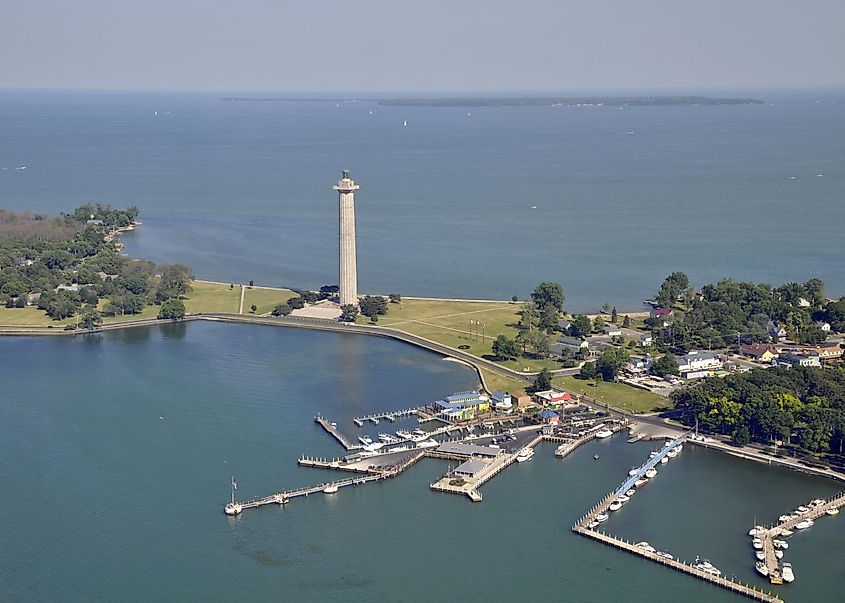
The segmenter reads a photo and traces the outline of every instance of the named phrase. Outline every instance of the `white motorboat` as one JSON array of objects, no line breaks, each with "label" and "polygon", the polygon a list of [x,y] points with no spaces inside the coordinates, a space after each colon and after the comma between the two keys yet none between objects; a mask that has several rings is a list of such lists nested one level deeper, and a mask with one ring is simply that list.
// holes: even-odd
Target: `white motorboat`
[{"label": "white motorboat", "polygon": [[653,467],[651,468],[650,468],[645,472],[645,476],[650,479],[655,477],[657,474],[657,470]]},{"label": "white motorboat", "polygon": [[623,503],[628,502],[630,499],[628,495],[622,494],[617,497],[617,500]]},{"label": "white motorboat", "polygon": [[611,511],[615,511],[619,510],[622,506],[623,503],[618,500],[617,500],[610,504],[609,509]]},{"label": "white motorboat", "polygon": [[784,555],[784,552],[781,550],[775,550],[774,553],[777,559],[782,559]]},{"label": "white motorboat", "polygon": [[759,525],[755,525],[750,531],[749,529],[748,535],[753,537],[756,536],[761,533],[765,532],[765,527]]},{"label": "white motorboat", "polygon": [[595,521],[601,523],[605,521],[610,517],[607,513],[601,513],[595,517]]},{"label": "white motorboat", "polygon": [[755,549],[759,549],[758,550],[763,548],[763,543],[761,539],[756,537],[752,540],[752,545]]},{"label": "white motorboat", "polygon": [[644,486],[645,485],[649,482],[649,478],[640,478],[634,483],[635,487],[639,488]]},{"label": "white motorboat", "polygon": [[822,499],[814,499],[810,503],[809,502],[810,506],[818,506],[824,504],[825,501]]},{"label": "white motorboat", "polygon": [[779,515],[778,521],[782,523],[790,520],[792,518],[788,515],[781,515],[780,517]]},{"label": "white motorboat", "polygon": [[399,430],[395,432],[397,436],[404,439],[411,439],[411,433],[406,430]]},{"label": "white motorboat", "polygon": [[790,530],[782,530],[780,534],[782,536],[787,537],[793,535],[794,532]]},{"label": "white motorboat", "polygon": [[636,492],[636,490],[632,488],[632,489],[627,490],[625,493],[625,495],[629,497],[633,496]]},{"label": "white motorboat", "polygon": [[758,560],[763,561],[765,560],[765,556],[766,556],[765,552],[761,550],[757,550],[759,551],[755,551],[755,555]]},{"label": "white motorboat", "polygon": [[665,464],[668,463],[668,459],[669,460],[667,456],[663,456],[660,461],[661,464]]},{"label": "white motorboat", "polygon": [[589,529],[593,529],[599,526],[599,522],[595,521],[592,522],[588,524],[588,526]]},{"label": "white motorboat", "polygon": [[562,444],[562,445],[558,447],[555,451],[555,456],[557,457],[561,457],[565,456],[568,445],[566,444]]},{"label": "white motorboat", "polygon": [[635,546],[643,549],[649,552],[655,553],[657,551],[646,541],[643,541],[636,543]]},{"label": "white motorboat", "polygon": [[763,576],[768,576],[769,572],[769,571],[765,563],[758,561],[755,565],[755,570]]},{"label": "white motorboat", "polygon": [[516,458],[517,462],[524,462],[529,460],[535,455],[533,448],[527,447],[521,449]]},{"label": "white motorboat", "polygon": [[798,523],[794,526],[797,529],[802,530],[810,527],[814,524],[814,520],[805,520]]},{"label": "white motorboat", "polygon": [[420,436],[427,435],[427,434],[424,430],[420,429],[415,429],[412,433],[414,434],[412,435]]},{"label": "white motorboat", "polygon": [[628,474],[629,476],[633,476],[637,474],[639,472],[639,468],[633,468],[629,470]]},{"label": "white motorboat", "polygon": [[598,438],[605,438],[609,437],[613,435],[612,431],[608,429],[603,429],[601,430],[596,432],[595,437]]},{"label": "white motorboat", "polygon": [[796,510],[796,512],[802,515],[807,513],[810,509],[808,507],[801,505],[803,506],[799,506]]},{"label": "white motorboat", "polygon": [[692,566],[693,567],[715,576],[721,575],[721,571],[717,568],[707,559],[702,559],[697,556]]},{"label": "white motorboat", "polygon": [[656,554],[667,559],[674,559],[674,557],[669,553],[665,551],[657,551]]},{"label": "white motorboat", "polygon": [[324,488],[323,491],[324,493],[329,494],[337,493],[339,489],[337,485],[333,484],[330,484]]},{"label": "white motorboat", "polygon": [[785,541],[777,539],[773,539],[773,546],[778,549],[788,549],[789,547],[788,543]]},{"label": "white motorboat", "polygon": [[794,581],[794,575],[791,563],[785,562],[782,566],[782,577],[785,582],[790,583]]},{"label": "white motorboat", "polygon": [[831,508],[826,511],[826,515],[833,516],[838,515],[840,511],[839,510],[838,508]]},{"label": "white motorboat", "polygon": [[671,459],[671,458],[675,458],[680,452],[680,448],[679,447],[675,447],[668,451],[666,456]]},{"label": "white motorboat", "polygon": [[358,439],[360,443],[364,445],[368,445],[372,444],[372,439],[368,436],[359,436]]},{"label": "white motorboat", "polygon": [[438,441],[431,439],[427,439],[419,442],[417,442],[417,447],[422,448],[427,448],[440,446]]}]

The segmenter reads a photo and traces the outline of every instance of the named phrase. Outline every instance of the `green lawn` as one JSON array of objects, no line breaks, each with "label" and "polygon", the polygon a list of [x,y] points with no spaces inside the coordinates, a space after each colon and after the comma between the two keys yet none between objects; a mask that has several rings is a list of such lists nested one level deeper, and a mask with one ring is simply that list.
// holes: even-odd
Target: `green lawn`
[{"label": "green lawn", "polygon": [[29,306],[24,308],[7,308],[0,306],[0,326],[43,326],[64,327],[64,325],[75,322],[75,319],[66,319],[58,321],[51,318],[43,311],[33,306]]},{"label": "green lawn", "polygon": [[[500,333],[512,338],[519,332],[513,325],[518,322],[520,305],[505,302],[497,303],[438,300],[404,300],[400,304],[388,303],[388,314],[379,317],[379,326],[387,326],[424,337],[452,347],[468,346],[463,350],[478,356],[490,355],[492,342]],[[526,358],[505,362],[503,365],[516,370],[532,372],[545,368],[556,369],[561,367],[560,363],[551,359],[538,360]],[[369,321],[364,317],[359,317],[359,322],[363,324]],[[474,324],[470,321],[480,321],[484,326]]]},{"label": "green lawn", "polygon": [[194,280],[191,284],[192,288],[185,303],[187,313],[192,314],[206,312],[238,312],[240,297],[240,286],[231,287],[227,284],[220,284]]},{"label": "green lawn", "polygon": [[287,302],[290,298],[298,296],[293,291],[282,289],[252,288],[247,287],[244,298],[244,314],[251,313],[250,309],[253,304],[257,306],[255,314],[260,315],[272,311],[277,304]]},{"label": "green lawn", "polygon": [[592,381],[579,380],[569,376],[564,376],[553,380],[554,385],[562,389],[584,395],[624,411],[642,413],[667,408],[671,408],[672,404],[670,400],[647,391],[643,390],[621,383],[617,383],[598,381],[595,387],[589,385]]}]

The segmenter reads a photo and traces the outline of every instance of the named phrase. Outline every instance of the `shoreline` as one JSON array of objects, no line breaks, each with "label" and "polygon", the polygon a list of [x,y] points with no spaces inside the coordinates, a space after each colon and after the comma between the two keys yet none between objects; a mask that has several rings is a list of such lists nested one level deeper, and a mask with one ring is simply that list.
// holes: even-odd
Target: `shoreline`
[{"label": "shoreline", "polygon": [[[100,326],[95,329],[67,331],[41,327],[13,330],[0,330],[0,336],[72,336],[92,334],[115,330],[199,321],[220,322],[317,330],[351,334],[360,334],[387,338],[403,342],[442,355],[444,359],[466,365],[474,369],[483,387],[487,389],[482,370],[483,367],[527,383],[534,374],[521,373],[467,353],[422,337],[387,327],[341,323],[326,320],[290,317],[282,318],[226,313],[191,314],[181,319],[142,319]],[[845,483],[845,475],[831,470],[807,466],[796,460],[773,456],[747,447],[739,449],[717,439],[709,441],[689,438],[690,443],[725,453],[740,459],[773,465]],[[673,432],[682,433],[689,430],[652,417],[630,413],[614,407],[610,414],[631,418],[636,422],[650,424]],[[600,403],[585,396],[587,403],[601,407]]]}]

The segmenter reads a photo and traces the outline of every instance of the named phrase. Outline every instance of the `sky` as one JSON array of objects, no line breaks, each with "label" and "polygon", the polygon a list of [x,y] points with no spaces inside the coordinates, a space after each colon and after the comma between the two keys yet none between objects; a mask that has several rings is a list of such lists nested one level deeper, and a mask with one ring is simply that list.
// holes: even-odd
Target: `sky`
[{"label": "sky", "polygon": [[669,90],[835,87],[845,86],[845,0],[580,0],[429,0],[421,1],[382,0],[3,0],[0,4],[0,88],[40,88],[312,92],[371,91],[405,93],[434,92]]}]

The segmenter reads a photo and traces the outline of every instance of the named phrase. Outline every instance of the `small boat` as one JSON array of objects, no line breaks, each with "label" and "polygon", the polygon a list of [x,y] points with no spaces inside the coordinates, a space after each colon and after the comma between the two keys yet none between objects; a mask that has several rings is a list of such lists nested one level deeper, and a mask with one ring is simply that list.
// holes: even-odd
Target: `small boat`
[{"label": "small boat", "polygon": [[403,127],[407,127],[408,123],[407,125],[407,120],[404,120],[403,123]]},{"label": "small boat", "polygon": [[794,532],[790,530],[782,530],[780,534],[782,536],[787,537],[793,535]]},{"label": "small boat", "polygon": [[781,550],[775,550],[774,553],[777,559],[782,559],[784,554],[785,553]]},{"label": "small boat", "polygon": [[397,432],[396,430],[396,435],[401,438],[407,439],[411,439],[411,433],[406,430],[398,430]]},{"label": "small boat", "polygon": [[646,541],[642,541],[635,544],[636,547],[641,548],[649,552],[655,553],[657,551]]},{"label": "small boat", "polygon": [[759,549],[758,550],[763,548],[763,543],[761,539],[756,537],[752,540],[752,545],[755,549]]},{"label": "small boat", "polygon": [[769,572],[768,568],[765,563],[758,561],[755,565],[755,570],[763,576],[768,576]]},{"label": "small boat", "polygon": [[812,506],[818,506],[824,504],[825,501],[822,499],[815,499],[808,503]]},{"label": "small boat", "polygon": [[372,439],[368,436],[359,436],[358,439],[360,443],[364,445],[368,445],[372,444]]},{"label": "small boat", "polygon": [[765,552],[761,550],[757,550],[759,551],[755,551],[755,555],[758,560],[763,561],[765,560],[765,556],[766,556]]},{"label": "small boat", "polygon": [[661,557],[663,557],[667,559],[674,559],[674,557],[669,553],[665,551],[657,551],[656,554]]},{"label": "small boat", "polygon": [[788,515],[781,515],[780,517],[779,515],[778,521],[782,523],[790,520],[792,518]]},{"label": "small boat", "polygon": [[657,475],[657,471],[654,467],[650,468],[646,471],[645,476],[650,479],[656,476]]},{"label": "small boat", "polygon": [[787,549],[789,548],[789,544],[785,541],[777,539],[773,539],[773,546],[777,549]]},{"label": "small boat", "polygon": [[658,453],[657,451],[653,451],[649,454],[649,458],[654,458]]},{"label": "small boat", "polygon": [[379,440],[385,443],[390,443],[395,440],[394,439],[393,437],[387,434],[381,433],[380,432],[379,436]]},{"label": "small boat", "polygon": [[608,429],[603,429],[601,430],[596,432],[595,437],[598,438],[605,438],[609,437],[613,435],[612,431]]},{"label": "small boat", "polygon": [[802,530],[810,527],[814,525],[814,521],[807,519],[809,520],[805,520],[798,523],[794,526],[797,529]]},{"label": "small boat", "polygon": [[669,460],[667,456],[663,456],[660,461],[661,464],[665,464],[668,463],[668,459]]},{"label": "small boat", "polygon": [[599,458],[600,458],[598,454],[594,454],[594,457],[593,455],[594,460],[599,460]]},{"label": "small boat", "polygon": [[649,482],[649,478],[640,478],[634,483],[635,487],[639,488],[644,486],[645,485]]},{"label": "small boat", "polygon": [[632,489],[627,490],[625,493],[625,495],[629,497],[634,495],[636,492],[636,490],[632,488]]},{"label": "small boat", "polygon": [[801,505],[803,506],[799,506],[796,510],[796,512],[802,515],[807,513],[810,509],[808,507]]},{"label": "small boat", "polygon": [[629,496],[622,494],[617,497],[617,500],[623,503],[627,502],[630,500]]},{"label": "small boat", "polygon": [[628,474],[629,476],[633,476],[637,474],[639,472],[639,468],[633,468],[629,470]]},{"label": "small boat", "polygon": [[599,522],[595,521],[592,522],[588,524],[588,526],[589,529],[593,529],[597,527],[599,524]]},{"label": "small boat", "polygon": [[414,434],[412,435],[420,436],[427,435],[427,432],[426,432],[421,429],[415,429],[412,433]]},{"label": "small boat", "polygon": [[753,537],[766,531],[765,527],[759,525],[755,525],[750,531],[749,529],[748,535]]},{"label": "small boat", "polygon": [[839,510],[838,508],[831,508],[826,511],[826,515],[833,516],[838,515],[840,511]]},{"label": "small boat", "polygon": [[337,485],[333,484],[330,484],[324,488],[323,491],[324,493],[329,494],[337,493],[339,489]]},{"label": "small boat", "polygon": [[568,446],[567,444],[562,444],[562,445],[558,447],[555,451],[555,456],[560,457],[561,457],[565,456]]},{"label": "small boat", "polygon": [[519,452],[516,458],[517,462],[524,462],[530,460],[535,454],[533,449],[529,447],[525,447]]},{"label": "small boat", "polygon": [[417,447],[422,448],[427,448],[440,446],[438,441],[431,439],[427,439],[419,442],[417,442]]},{"label": "small boat", "polygon": [[610,517],[607,513],[600,513],[602,514],[598,514],[595,518],[595,521],[601,523],[605,521]]},{"label": "small boat", "polygon": [[791,563],[785,562],[787,563],[783,563],[782,570],[782,577],[785,582],[790,583],[794,581],[794,575]]},{"label": "small boat", "polygon": [[697,556],[692,566],[693,567],[715,576],[721,575],[721,571],[717,568],[707,559],[703,559]]},{"label": "small boat", "polygon": [[618,500],[617,500],[610,504],[609,509],[611,511],[615,511],[619,510],[622,506],[623,503]]}]

